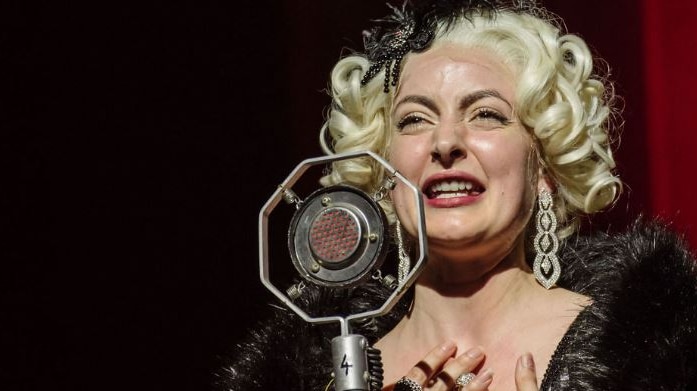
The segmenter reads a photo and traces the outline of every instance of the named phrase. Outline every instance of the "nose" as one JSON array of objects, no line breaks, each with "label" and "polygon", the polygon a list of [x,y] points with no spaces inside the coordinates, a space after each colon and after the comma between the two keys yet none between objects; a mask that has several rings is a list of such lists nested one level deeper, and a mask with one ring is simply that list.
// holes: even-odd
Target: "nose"
[{"label": "nose", "polygon": [[461,136],[455,126],[444,126],[442,123],[433,133],[433,146],[431,154],[431,160],[434,162],[438,162],[443,166],[448,167],[455,163],[458,160],[466,157],[466,150]]}]

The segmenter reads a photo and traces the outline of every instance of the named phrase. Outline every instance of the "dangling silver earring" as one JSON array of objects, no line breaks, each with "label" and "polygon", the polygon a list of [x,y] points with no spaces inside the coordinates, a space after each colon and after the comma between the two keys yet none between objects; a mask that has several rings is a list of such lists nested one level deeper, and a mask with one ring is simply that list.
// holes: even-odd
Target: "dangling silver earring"
[{"label": "dangling silver earring", "polygon": [[408,251],[404,242],[402,229],[401,225],[398,221],[395,225],[397,242],[399,263],[398,266],[398,283],[401,285],[406,279],[410,271],[411,266],[411,262],[410,257]]},{"label": "dangling silver earring", "polygon": [[538,196],[538,211],[536,217],[536,223],[537,231],[534,241],[534,246],[536,254],[533,266],[534,275],[537,281],[548,290],[555,285],[560,276],[561,269],[558,258],[556,254],[559,247],[559,241],[556,234],[557,220],[553,210],[553,200],[551,195],[547,190],[542,190]]}]

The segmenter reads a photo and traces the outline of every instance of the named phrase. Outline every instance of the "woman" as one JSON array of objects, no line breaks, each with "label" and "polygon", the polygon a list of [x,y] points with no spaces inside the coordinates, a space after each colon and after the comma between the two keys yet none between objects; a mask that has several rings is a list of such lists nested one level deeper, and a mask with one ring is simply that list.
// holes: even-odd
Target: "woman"
[{"label": "woman", "polygon": [[[371,337],[382,354],[386,390],[428,390],[691,389],[696,386],[695,365],[697,299],[694,262],[678,240],[656,226],[636,226],[631,233],[614,237],[574,238],[578,215],[597,212],[614,202],[622,185],[615,175],[609,135],[612,94],[600,76],[593,75],[593,60],[583,40],[573,35],[563,35],[552,17],[533,4],[481,1],[435,2],[415,10],[393,8],[393,14],[366,36],[366,52],[341,59],[332,72],[333,103],[322,140],[328,153],[367,149],[380,153],[423,192],[430,259],[408,299],[413,300],[358,332]],[[288,345],[286,338],[279,338],[287,312],[256,334],[220,380],[228,389],[320,389],[329,383],[326,335],[306,325],[298,338],[300,348]],[[348,183],[374,193],[385,175],[378,166],[353,162],[337,162],[322,184]],[[407,188],[398,185],[382,205],[394,225],[412,235],[416,234],[415,215]],[[358,290],[346,293],[359,303],[374,293]],[[338,305],[335,300],[318,293],[315,305]]]}]

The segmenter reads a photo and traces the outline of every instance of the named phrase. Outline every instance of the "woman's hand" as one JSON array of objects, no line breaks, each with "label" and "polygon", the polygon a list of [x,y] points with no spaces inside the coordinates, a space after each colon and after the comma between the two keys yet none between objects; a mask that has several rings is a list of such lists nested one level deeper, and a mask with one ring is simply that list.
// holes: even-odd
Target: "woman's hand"
[{"label": "woman's hand", "polygon": [[516,391],[539,391],[537,384],[537,381],[534,361],[530,353],[526,353],[517,360],[515,372]]},{"label": "woman's hand", "polygon": [[456,389],[477,391],[486,389],[493,378],[493,372],[487,368],[483,370],[464,388],[455,384],[458,377],[465,374],[472,373],[484,358],[484,352],[479,348],[475,347],[458,356],[453,358],[456,351],[456,345],[452,343],[447,343],[434,349],[421,361],[407,373],[405,377],[396,383],[394,391],[417,391],[421,390],[438,391],[444,391]]},{"label": "woman's hand", "polygon": [[[460,391],[486,391],[493,378],[493,372],[488,368],[482,370],[464,385],[460,384],[459,377],[464,380],[466,374],[471,374],[484,358],[484,352],[479,348],[473,348],[453,359],[456,349],[455,344],[447,343],[429,352],[427,356],[408,372],[406,376],[396,383],[394,391],[418,391],[422,390],[437,391],[455,390]],[[515,371],[515,377],[516,391],[539,391],[537,383],[534,361],[530,353],[526,353],[517,360]]]}]

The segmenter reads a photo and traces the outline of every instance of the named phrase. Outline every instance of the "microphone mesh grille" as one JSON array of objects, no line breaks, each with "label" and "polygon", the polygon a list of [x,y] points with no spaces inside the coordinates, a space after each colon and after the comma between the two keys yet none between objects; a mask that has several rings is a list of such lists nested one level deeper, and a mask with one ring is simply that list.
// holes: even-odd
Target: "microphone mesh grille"
[{"label": "microphone mesh grille", "polygon": [[358,245],[360,232],[355,217],[345,209],[331,208],[324,211],[317,216],[313,222],[310,231],[310,246],[315,255],[323,261],[330,262],[340,262],[352,255]]}]

